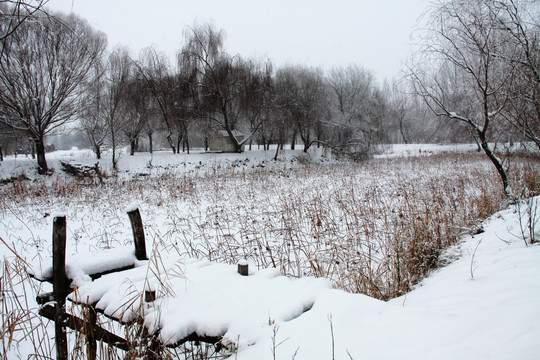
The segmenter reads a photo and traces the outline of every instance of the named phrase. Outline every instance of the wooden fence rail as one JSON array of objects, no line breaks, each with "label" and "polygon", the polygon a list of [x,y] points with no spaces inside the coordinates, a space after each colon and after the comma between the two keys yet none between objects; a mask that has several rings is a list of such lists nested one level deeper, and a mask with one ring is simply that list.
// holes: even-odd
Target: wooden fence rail
[{"label": "wooden fence rail", "polygon": [[[53,284],[53,292],[38,295],[37,302],[42,305],[38,314],[55,322],[56,360],[68,360],[68,355],[66,327],[82,332],[86,337],[87,356],[89,360],[96,360],[97,341],[101,341],[123,350],[128,350],[128,342],[121,337],[102,328],[96,324],[97,318],[96,310],[91,306],[86,307],[87,316],[85,320],[66,312],[66,298],[71,291],[70,286],[70,281],[67,277],[65,269],[66,265],[66,233],[67,225],[65,216],[56,216],[53,220],[53,274],[52,279],[46,279]],[[139,210],[137,207],[128,213],[132,228],[135,247],[135,257],[139,260],[147,260],[144,230]],[[122,271],[134,266],[125,267],[125,266],[94,274],[89,274],[92,280],[107,273]],[[54,301],[54,306],[49,304]]]},{"label": "wooden fence rail", "polygon": [[[55,322],[55,332],[56,360],[67,360],[69,355],[67,344],[67,328],[77,331],[85,336],[87,359],[92,360],[96,359],[98,341],[128,352],[132,344],[126,339],[101,327],[97,322],[98,313],[123,325],[130,325],[123,322],[122,318],[116,318],[99,307],[98,302],[92,303],[87,303],[73,299],[70,294],[73,291],[71,281],[66,274],[66,233],[67,225],[65,216],[56,216],[53,220],[53,256],[52,277],[48,271],[43,272],[39,275],[32,275],[38,280],[51,282],[53,286],[53,291],[49,293],[38,294],[37,301],[40,306],[39,315]],[[137,261],[148,260],[146,249],[144,230],[139,208],[135,208],[127,212],[130,220],[133,234],[135,253],[135,258],[122,261],[112,266],[90,266],[85,272],[93,281],[104,275],[111,273],[136,270]],[[174,342],[165,346],[175,348],[187,342],[203,342],[209,344],[213,344],[216,350],[220,350],[222,337],[193,332]],[[147,331],[143,329],[143,340],[150,344],[146,350],[145,359],[153,360],[160,358],[160,351],[164,345],[159,342],[156,336],[149,335]],[[82,318],[66,312],[66,302],[68,295],[71,302],[82,306],[84,316]],[[158,296],[155,288],[143,289],[142,298],[143,304],[152,304]],[[248,262],[246,261],[238,264],[237,272],[241,275],[249,276]]]}]

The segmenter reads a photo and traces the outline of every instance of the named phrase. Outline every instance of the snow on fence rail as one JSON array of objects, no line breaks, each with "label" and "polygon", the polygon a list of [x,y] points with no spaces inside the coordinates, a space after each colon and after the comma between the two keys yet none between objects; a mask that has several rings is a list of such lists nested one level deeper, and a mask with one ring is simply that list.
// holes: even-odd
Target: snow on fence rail
[{"label": "snow on fence rail", "polygon": [[[53,224],[53,252],[52,267],[33,270],[33,277],[38,280],[52,282],[54,292],[39,295],[37,300],[41,307],[38,314],[55,322],[56,359],[68,359],[66,326],[85,335],[88,359],[96,359],[97,340],[128,352],[131,345],[126,339],[97,325],[97,313],[112,321],[128,326],[135,323],[143,324],[143,333],[150,341],[145,358],[159,359],[159,350],[164,346],[175,348],[189,341],[204,342],[234,351],[240,336],[245,344],[253,344],[260,329],[275,322],[292,320],[313,307],[317,293],[330,287],[328,281],[311,278],[292,279],[281,275],[278,269],[253,270],[245,260],[234,266],[187,258],[170,260],[155,256],[147,258],[143,226],[139,210],[135,207],[128,209],[134,237],[135,251],[123,249],[109,252],[80,261],[65,260],[66,237],[66,216],[55,216]],[[66,311],[66,300],[81,306],[87,315],[82,319]]]}]

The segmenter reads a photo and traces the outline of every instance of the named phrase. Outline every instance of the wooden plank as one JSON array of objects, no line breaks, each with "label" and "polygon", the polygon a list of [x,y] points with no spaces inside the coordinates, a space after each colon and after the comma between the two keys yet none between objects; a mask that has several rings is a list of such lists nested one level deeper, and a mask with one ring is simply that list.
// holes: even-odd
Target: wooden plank
[{"label": "wooden plank", "polygon": [[202,342],[210,344],[214,344],[214,345],[220,342],[223,338],[222,336],[201,336],[194,332],[182,339],[173,344],[169,345],[166,346],[170,348],[175,348],[180,346],[187,342]]},{"label": "wooden plank", "polygon": [[66,329],[64,324],[65,308],[65,299],[68,293],[66,285],[65,266],[66,232],[66,216],[59,216],[54,218],[53,223],[53,292],[55,303],[55,315],[54,313],[55,327],[56,360],[67,360],[68,358]]},{"label": "wooden plank", "polygon": [[[125,351],[129,351],[129,345],[127,341],[119,336],[106,330],[95,324],[91,325],[93,337],[94,341],[101,341]],[[90,325],[83,320],[71,314],[65,314],[65,324],[71,329],[78,331],[86,328]],[[40,315],[50,320],[55,321],[55,308],[50,305],[45,305],[39,309],[39,315]]]},{"label": "wooden plank", "polygon": [[[102,276],[113,273],[120,272],[131,269],[136,268],[134,264],[126,266],[93,273],[86,273],[92,280],[96,280]],[[29,272],[29,276],[34,279],[41,282],[46,282],[53,283],[53,276],[45,278],[39,278],[34,274]],[[66,289],[70,289],[70,285],[73,279],[66,276],[65,278],[66,284]],[[99,257],[99,254],[95,255]]]}]

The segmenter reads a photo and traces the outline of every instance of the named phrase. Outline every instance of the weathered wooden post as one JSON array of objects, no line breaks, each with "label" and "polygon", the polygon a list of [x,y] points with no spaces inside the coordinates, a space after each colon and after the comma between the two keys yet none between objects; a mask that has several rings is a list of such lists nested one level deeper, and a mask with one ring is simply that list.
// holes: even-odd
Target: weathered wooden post
[{"label": "weathered wooden post", "polygon": [[97,322],[97,315],[96,310],[93,306],[89,305],[85,305],[84,307],[86,315],[85,317],[87,321],[87,325],[84,329],[84,333],[86,337],[86,342],[87,360],[96,360],[97,348],[97,343],[94,334],[94,328]]},{"label": "weathered wooden post", "polygon": [[249,274],[249,266],[247,260],[242,260],[238,262],[238,268],[237,270],[240,275],[244,276],[248,276]]},{"label": "weathered wooden post", "polygon": [[55,326],[56,360],[68,360],[66,326],[65,321],[65,301],[67,294],[67,284],[65,272],[66,229],[66,216],[56,216],[53,221],[53,291],[55,303],[55,316],[54,314]]},{"label": "weathered wooden post", "polygon": [[148,260],[146,252],[144,230],[140,213],[138,208],[128,211],[128,215],[131,223],[135,246],[135,255],[138,260]]},{"label": "weathered wooden post", "polygon": [[145,290],[144,297],[144,301],[148,303],[151,303],[155,301],[156,299],[156,292],[157,291],[148,289],[149,290]]}]

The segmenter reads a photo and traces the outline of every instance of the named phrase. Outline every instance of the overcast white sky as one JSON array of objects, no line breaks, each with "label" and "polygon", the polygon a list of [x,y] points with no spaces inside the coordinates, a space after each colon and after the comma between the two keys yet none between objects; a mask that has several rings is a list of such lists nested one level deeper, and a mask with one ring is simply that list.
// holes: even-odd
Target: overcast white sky
[{"label": "overcast white sky", "polygon": [[329,69],[333,67],[355,63],[373,71],[379,80],[396,76],[409,51],[410,37],[413,28],[429,1],[424,0],[220,0],[49,0],[48,8],[68,12],[72,11],[87,19],[91,25],[107,34],[110,47],[119,44],[129,47],[136,58],[141,48],[151,45],[173,57],[183,44],[185,26],[212,21],[217,28],[225,29],[225,49],[231,54],[239,54],[247,58],[271,59],[277,66],[288,64],[302,64]]}]

